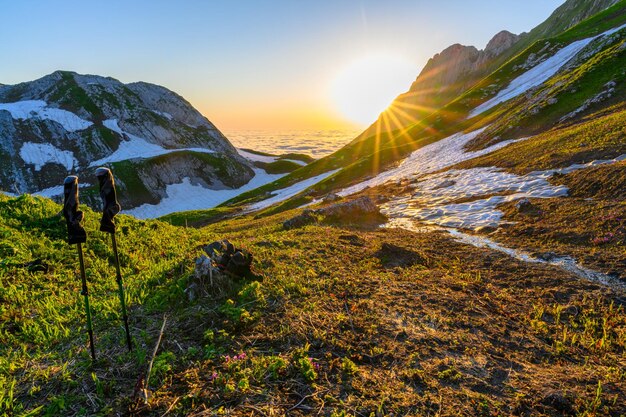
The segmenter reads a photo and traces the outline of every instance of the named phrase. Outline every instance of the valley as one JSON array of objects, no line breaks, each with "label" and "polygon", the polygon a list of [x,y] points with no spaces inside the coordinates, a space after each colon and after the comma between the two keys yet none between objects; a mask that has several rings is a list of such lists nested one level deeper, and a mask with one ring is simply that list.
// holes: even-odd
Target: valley
[{"label": "valley", "polygon": [[[358,135],[331,149],[331,142],[344,134],[330,131],[316,150],[295,132],[263,137],[263,152],[240,138],[236,145],[183,97],[161,86],[142,82],[125,84],[113,78],[58,71],[31,82],[0,86],[0,308],[0,413],[9,416],[63,415],[402,416],[626,416],[626,162],[626,0],[568,0],[529,33],[498,32],[483,49],[455,44],[432,57],[410,87]],[[107,234],[97,231],[101,206],[94,169],[102,165],[112,169],[123,211],[115,219],[134,350],[126,351],[114,276],[115,259]],[[62,180],[69,173],[80,176],[80,197],[88,239],[83,247],[98,359],[90,359],[75,248],[67,243]],[[225,238],[252,260],[252,270],[236,275],[211,253]]]}]

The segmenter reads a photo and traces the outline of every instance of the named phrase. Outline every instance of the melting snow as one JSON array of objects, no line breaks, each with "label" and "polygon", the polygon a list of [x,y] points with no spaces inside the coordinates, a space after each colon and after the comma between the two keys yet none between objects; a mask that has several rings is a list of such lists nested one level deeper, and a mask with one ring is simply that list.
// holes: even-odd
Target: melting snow
[{"label": "melting snow", "polygon": [[188,177],[182,179],[182,183],[178,184],[167,185],[166,190],[167,197],[163,198],[157,205],[145,204],[129,210],[125,210],[124,213],[132,215],[138,218],[154,218],[175,212],[181,211],[205,209],[212,208],[242,193],[259,187],[275,180],[283,176],[285,174],[267,174],[264,170],[258,169],[254,169],[255,175],[247,184],[237,189],[214,190],[205,188],[200,185],[193,185]]},{"label": "melting snow", "polygon": [[597,38],[610,35],[626,27],[626,23],[624,25],[614,28],[596,36],[576,41],[564,47],[552,56],[516,78],[505,88],[499,92],[496,96],[483,103],[470,112],[469,117],[473,117],[486,111],[492,108],[498,104],[525,92],[531,88],[539,85],[545,82],[555,74],[569,61],[591,42]]},{"label": "melting snow", "polygon": [[249,160],[254,162],[258,162],[271,163],[276,161],[277,157],[273,156],[261,155],[243,150],[241,149],[237,149],[238,153],[245,158]]},{"label": "melting snow", "polygon": [[486,127],[466,134],[461,132],[425,146],[415,151],[396,168],[386,171],[370,179],[341,190],[338,194],[342,196],[350,195],[369,187],[381,185],[388,182],[414,178],[424,174],[435,172],[460,162],[489,153],[522,139],[504,141],[487,148],[473,152],[464,152],[465,145],[481,133]]},{"label": "melting snow", "polygon": [[24,162],[35,166],[35,171],[40,171],[43,166],[49,163],[54,163],[62,165],[69,171],[78,166],[78,162],[71,151],[63,151],[50,144],[42,143],[24,142],[19,153]]},{"label": "melting snow", "polygon": [[[522,177],[493,167],[462,170],[452,170],[428,176],[415,184],[415,192],[411,195],[397,198],[385,204],[380,211],[392,218],[404,218],[421,220],[425,223],[454,228],[477,229],[483,227],[496,227],[501,223],[502,211],[495,209],[499,204],[523,198],[549,198],[567,195],[568,187],[551,185],[546,179],[556,173],[564,174],[593,166],[614,163],[626,159],[626,154],[614,159],[593,161],[587,164],[576,164],[565,168],[532,172]],[[468,198],[476,200],[464,203],[451,203],[455,200]],[[504,193],[512,193],[508,195],[497,195],[480,199],[481,196]]]},{"label": "melting snow", "polygon": [[94,123],[83,119],[71,112],[57,108],[47,107],[47,103],[42,100],[27,100],[11,103],[0,103],[0,110],[5,110],[9,111],[14,119],[19,119],[24,120],[34,118],[46,119],[54,121],[62,125],[66,131],[72,132],[86,129]]},{"label": "melting snow", "polygon": [[[64,193],[64,185],[57,186],[51,187],[32,193],[34,195],[50,198],[57,196],[62,196]],[[89,183],[79,183],[79,188],[85,188],[93,186]]]},{"label": "melting snow", "polygon": [[267,199],[250,205],[247,209],[250,211],[256,211],[270,206],[288,199],[300,193],[313,185],[334,174],[340,170],[336,169],[304,180],[285,188],[274,191],[273,196]]},{"label": "melting snow", "polygon": [[102,165],[106,163],[115,162],[137,158],[148,158],[174,152],[187,151],[206,153],[216,153],[212,150],[204,148],[188,148],[166,149],[158,145],[151,143],[140,137],[125,132],[119,127],[116,119],[103,120],[103,125],[109,129],[123,136],[126,140],[121,141],[118,149],[108,156],[96,161],[91,162],[89,166],[92,167]]}]

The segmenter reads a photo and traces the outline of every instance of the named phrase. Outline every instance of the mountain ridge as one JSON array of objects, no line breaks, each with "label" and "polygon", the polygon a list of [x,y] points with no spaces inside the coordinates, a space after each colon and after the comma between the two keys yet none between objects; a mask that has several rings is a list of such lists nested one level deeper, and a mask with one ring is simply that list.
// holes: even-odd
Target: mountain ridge
[{"label": "mountain ridge", "polygon": [[[242,187],[255,175],[250,161],[242,157],[222,133],[205,117],[181,96],[164,87],[142,82],[124,84],[114,78],[94,75],[83,75],[67,71],[56,71],[37,80],[0,87],[0,158],[12,168],[0,173],[0,187],[13,193],[34,192],[54,188],[70,173],[77,173],[89,183],[95,184],[91,166],[95,163],[112,167],[120,166],[119,184],[126,192],[121,201],[126,208],[157,202],[166,196],[166,186],[180,182],[186,177],[206,188]],[[177,154],[176,158],[167,157],[173,152]],[[170,174],[158,175],[166,170]],[[90,198],[87,203],[96,204]]]}]

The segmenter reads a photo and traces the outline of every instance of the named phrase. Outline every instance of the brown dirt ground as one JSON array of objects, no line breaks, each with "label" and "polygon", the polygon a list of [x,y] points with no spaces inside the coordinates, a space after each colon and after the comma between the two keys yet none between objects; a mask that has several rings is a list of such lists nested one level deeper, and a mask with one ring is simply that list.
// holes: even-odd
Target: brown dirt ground
[{"label": "brown dirt ground", "polygon": [[[276,227],[268,234],[241,222],[220,229],[229,238],[254,249],[258,265],[263,268],[268,301],[255,321],[244,324],[226,319],[215,311],[203,315],[204,324],[193,320],[173,325],[185,334],[192,329],[197,333],[213,326],[223,327],[234,337],[222,340],[223,354],[177,370],[156,393],[148,406],[125,405],[140,415],[218,415],[255,416],[354,415],[358,416],[451,415],[481,416],[620,415],[626,414],[626,363],[624,353],[626,342],[626,318],[612,291],[579,279],[555,267],[520,262],[498,252],[466,246],[441,233],[415,233],[403,230],[360,230],[342,227],[312,226],[285,232]],[[227,387],[223,381],[254,374],[255,365],[269,355],[283,357],[289,365],[274,379],[267,372],[249,379],[249,388]],[[316,377],[310,381],[297,370],[297,352],[303,352],[319,366]],[[222,357],[243,352],[248,356],[234,367]],[[176,333],[165,338],[163,348],[175,350]],[[260,229],[276,218],[256,221]]]}]

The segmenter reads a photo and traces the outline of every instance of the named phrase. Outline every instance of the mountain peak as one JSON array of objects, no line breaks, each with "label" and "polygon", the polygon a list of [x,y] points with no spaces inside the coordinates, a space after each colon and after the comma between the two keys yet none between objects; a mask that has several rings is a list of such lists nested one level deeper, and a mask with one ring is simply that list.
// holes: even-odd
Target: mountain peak
[{"label": "mountain peak", "polygon": [[521,37],[512,33],[506,30],[502,30],[493,37],[488,43],[484,50],[485,53],[491,56],[498,56],[505,51],[515,44]]}]

